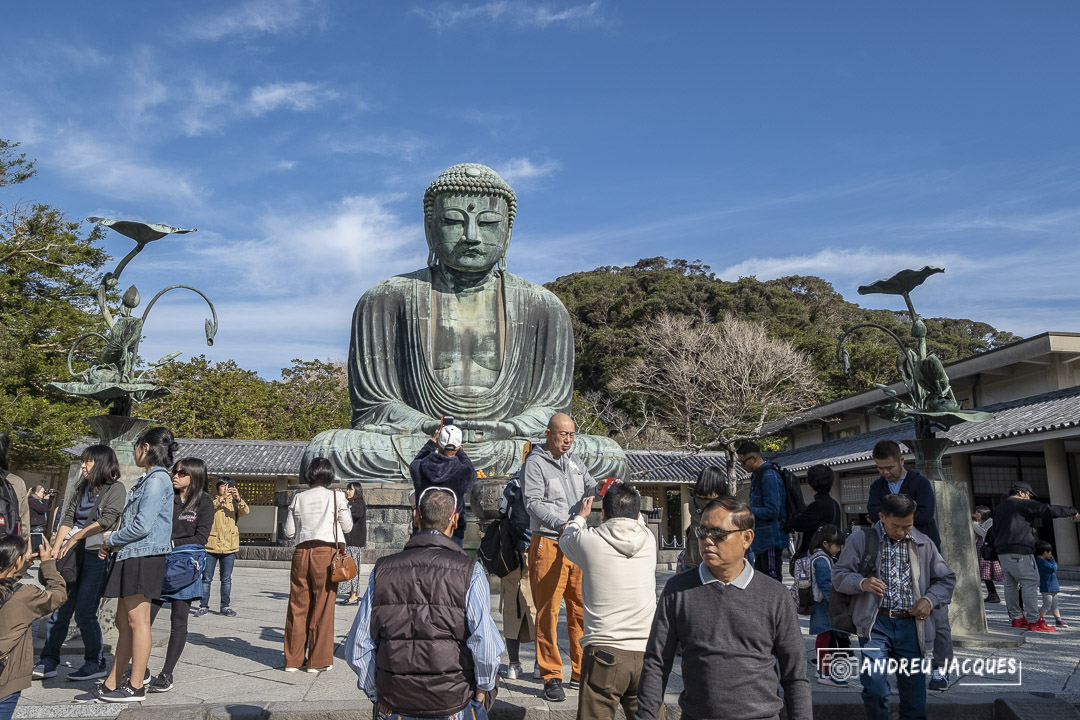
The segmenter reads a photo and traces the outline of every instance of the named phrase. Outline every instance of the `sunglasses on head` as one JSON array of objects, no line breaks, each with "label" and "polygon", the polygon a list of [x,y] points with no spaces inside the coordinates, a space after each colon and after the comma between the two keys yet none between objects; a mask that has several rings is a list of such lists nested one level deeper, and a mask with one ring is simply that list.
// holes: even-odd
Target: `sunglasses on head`
[{"label": "sunglasses on head", "polygon": [[430,492],[435,491],[447,492],[453,499],[455,510],[456,512],[457,504],[457,497],[455,492],[450,488],[438,486],[430,486],[421,493],[417,502],[417,506],[419,506],[425,496]]}]

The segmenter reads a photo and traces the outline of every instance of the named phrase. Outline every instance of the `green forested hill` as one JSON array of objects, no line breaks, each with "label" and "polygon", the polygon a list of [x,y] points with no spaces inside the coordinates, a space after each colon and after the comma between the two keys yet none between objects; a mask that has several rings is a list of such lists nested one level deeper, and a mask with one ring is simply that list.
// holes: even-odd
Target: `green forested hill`
[{"label": "green forested hill", "polygon": [[[852,374],[845,377],[835,358],[836,341],[844,329],[861,322],[875,322],[893,330],[902,337],[908,337],[909,325],[906,312],[866,309],[843,299],[826,280],[812,276],[793,276],[767,281],[747,277],[732,283],[718,279],[700,261],[671,260],[659,257],[644,259],[630,267],[605,267],[561,277],[546,285],[567,306],[574,324],[576,351],[576,389],[580,391],[606,390],[611,379],[636,353],[640,327],[663,312],[698,315],[703,312],[716,320],[729,312],[741,318],[764,323],[769,332],[810,353],[821,385],[821,403],[869,388],[873,382],[891,382],[897,378],[895,347],[880,331],[862,331],[851,338]],[[1021,338],[972,319],[924,318],[928,331],[928,349],[941,357],[945,363],[1009,344]]]}]

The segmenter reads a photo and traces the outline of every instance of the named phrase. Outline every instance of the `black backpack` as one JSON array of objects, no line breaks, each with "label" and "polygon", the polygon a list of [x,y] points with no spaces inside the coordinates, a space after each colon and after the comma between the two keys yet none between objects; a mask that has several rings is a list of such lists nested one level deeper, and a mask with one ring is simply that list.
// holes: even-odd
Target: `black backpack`
[{"label": "black backpack", "polygon": [[488,525],[480,542],[477,555],[486,571],[499,578],[503,578],[518,569],[521,565],[521,555],[518,549],[518,539],[507,514],[502,513]]},{"label": "black backpack", "polygon": [[788,533],[792,532],[791,524],[794,518],[806,510],[806,505],[799,480],[792,471],[782,467],[771,461],[763,465],[761,470],[763,475],[765,469],[771,466],[782,478],[785,490],[785,510],[786,516],[783,522],[783,530]]},{"label": "black backpack", "polygon": [[21,534],[21,518],[18,497],[13,487],[7,479],[8,472],[0,468],[0,535],[9,534]]},{"label": "black backpack", "polygon": [[[837,630],[851,633],[857,632],[853,619],[853,610],[857,596],[839,592],[834,585],[830,590],[829,605],[830,625]],[[871,577],[877,566],[879,547],[879,536],[875,526],[863,527],[865,545],[857,567],[857,572],[865,578]]]}]

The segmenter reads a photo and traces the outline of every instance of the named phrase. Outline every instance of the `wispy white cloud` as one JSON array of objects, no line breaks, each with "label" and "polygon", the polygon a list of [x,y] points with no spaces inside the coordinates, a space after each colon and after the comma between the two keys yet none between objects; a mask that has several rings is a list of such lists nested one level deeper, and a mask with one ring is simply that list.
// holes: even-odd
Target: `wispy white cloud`
[{"label": "wispy white cloud", "polygon": [[372,284],[387,276],[416,268],[427,257],[421,224],[405,223],[388,205],[396,198],[358,196],[347,197],[330,208],[308,208],[294,212],[268,211],[257,226],[257,237],[249,240],[217,243],[192,247],[192,252],[197,253],[219,268],[226,268],[238,277],[238,290],[264,297],[286,297],[314,292],[313,282],[323,290],[338,288],[347,291]]},{"label": "wispy white cloud", "polygon": [[68,69],[83,70],[98,68],[105,65],[110,64],[111,60],[106,55],[96,48],[88,46],[82,46],[66,43],[53,45],[49,48],[51,52],[65,59]]},{"label": "wispy white cloud", "polygon": [[230,110],[231,102],[237,92],[234,86],[227,81],[209,78],[200,73],[190,78],[188,87],[184,93],[184,101],[178,109],[176,117],[182,131],[186,136],[195,137],[209,133],[220,132],[234,113]]},{"label": "wispy white cloud", "polygon": [[513,184],[519,182],[533,180],[547,176],[559,170],[562,166],[558,161],[550,159],[538,162],[534,162],[527,157],[520,157],[510,159],[503,163],[496,164],[494,168],[508,183]]},{"label": "wispy white cloud", "polygon": [[126,200],[151,199],[172,203],[202,202],[208,193],[192,175],[141,156],[139,150],[133,150],[131,146],[113,142],[83,131],[60,130],[40,147],[48,150],[49,163],[73,176],[81,183],[105,195]]},{"label": "wispy white cloud", "polygon": [[434,8],[414,8],[412,12],[422,17],[434,28],[440,31],[450,29],[463,22],[477,19],[503,23],[519,28],[547,29],[554,26],[573,28],[607,26],[611,21],[602,13],[600,0],[595,0],[589,3],[558,8],[548,5],[540,5],[522,0],[493,0],[482,4],[468,5],[444,3]]},{"label": "wispy white cloud", "polygon": [[297,111],[308,111],[317,108],[321,103],[337,99],[339,93],[320,84],[300,81],[285,83],[272,83],[252,88],[249,100],[251,112],[258,115],[281,108]]},{"label": "wispy white cloud", "polygon": [[869,246],[852,249],[825,248],[812,253],[773,257],[751,257],[721,270],[716,274],[724,280],[735,281],[742,277],[756,276],[760,281],[794,275],[814,275],[832,280],[861,279],[861,284],[883,276],[888,276],[904,267],[919,267],[926,265],[954,266],[963,260],[963,255],[951,253],[889,252]]},{"label": "wispy white cloud", "polygon": [[363,153],[405,160],[412,160],[424,149],[429,145],[427,140],[413,132],[405,130],[394,130],[372,135],[345,139],[339,138],[333,138],[326,141],[331,152],[349,154],[359,154]]},{"label": "wispy white cloud", "polygon": [[242,4],[227,6],[226,10],[219,13],[203,15],[191,22],[187,29],[190,36],[200,40],[213,41],[232,36],[250,38],[265,35],[274,35],[321,25],[325,20],[321,2],[314,0],[250,0]]},{"label": "wispy white cloud", "polygon": [[295,169],[299,164],[297,161],[286,160],[282,160],[277,163],[275,167],[280,170],[284,170],[287,171]]},{"label": "wispy white cloud", "polygon": [[169,90],[159,77],[156,58],[152,49],[146,45],[135,49],[127,65],[127,78],[122,91],[116,93],[117,107],[122,109],[118,114],[121,121],[131,123],[146,123],[153,120],[151,110],[167,102],[169,98]]}]

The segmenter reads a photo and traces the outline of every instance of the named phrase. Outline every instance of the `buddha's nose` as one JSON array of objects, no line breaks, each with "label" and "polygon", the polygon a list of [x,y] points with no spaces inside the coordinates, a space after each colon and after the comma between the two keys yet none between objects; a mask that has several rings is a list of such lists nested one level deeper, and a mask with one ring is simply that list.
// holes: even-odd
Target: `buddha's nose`
[{"label": "buddha's nose", "polygon": [[475,217],[469,217],[465,225],[464,234],[464,239],[469,242],[479,242],[479,237],[478,224]]}]

